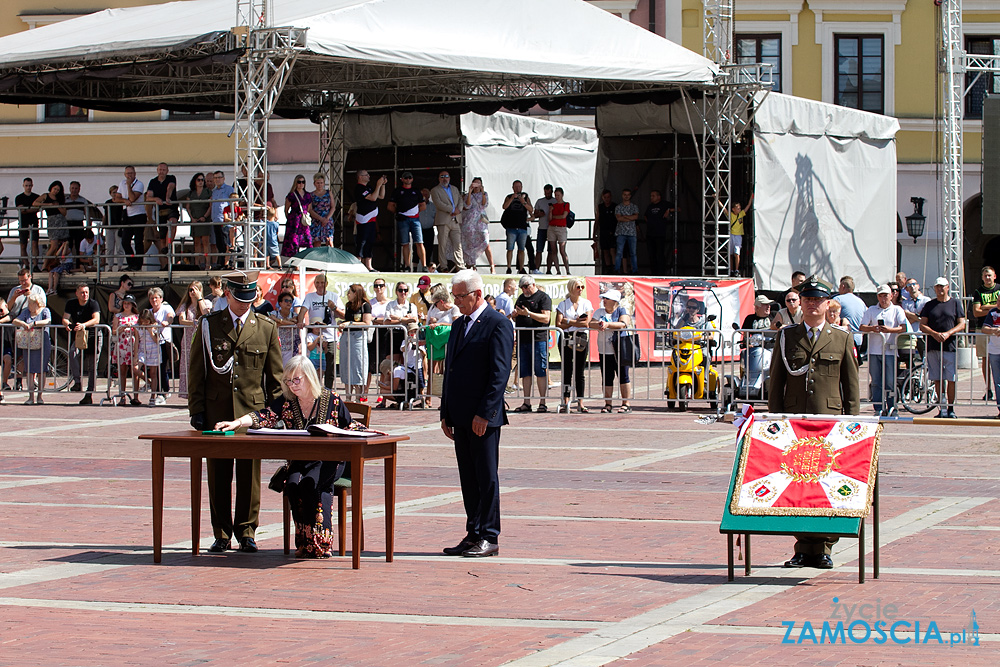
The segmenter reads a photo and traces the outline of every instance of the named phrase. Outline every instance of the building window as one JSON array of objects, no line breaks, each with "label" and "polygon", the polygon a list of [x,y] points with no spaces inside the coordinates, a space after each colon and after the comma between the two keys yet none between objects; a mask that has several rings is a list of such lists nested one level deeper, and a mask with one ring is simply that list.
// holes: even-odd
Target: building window
[{"label": "building window", "polygon": [[839,105],[876,113],[884,113],[885,77],[884,37],[880,35],[835,35],[835,50],[836,56],[834,90],[834,102]]},{"label": "building window", "polygon": [[735,41],[737,64],[745,64],[762,63],[771,65],[769,74],[765,74],[765,80],[770,80],[772,84],[771,90],[775,92],[782,92],[781,79],[781,36],[777,34],[736,34]]},{"label": "building window", "polygon": [[45,114],[44,118],[46,122],[67,122],[88,121],[88,109],[81,107],[60,103],[49,103],[45,105]]},{"label": "building window", "polygon": [[[965,119],[981,119],[983,111],[983,101],[986,95],[1000,95],[1000,76],[988,73],[971,72],[966,75]],[[966,52],[971,55],[1000,55],[1000,37],[992,36],[968,36],[966,40]]]}]

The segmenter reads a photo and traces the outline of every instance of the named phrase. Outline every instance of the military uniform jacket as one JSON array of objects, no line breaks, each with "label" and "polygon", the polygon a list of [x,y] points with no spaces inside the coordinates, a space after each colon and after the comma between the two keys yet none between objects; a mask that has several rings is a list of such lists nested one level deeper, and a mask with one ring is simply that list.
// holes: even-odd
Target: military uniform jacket
[{"label": "military uniform jacket", "polygon": [[[817,341],[810,343],[805,323],[782,327],[777,338],[771,361],[768,406],[770,412],[816,414],[860,414],[860,393],[858,367],[854,351],[853,337],[846,329],[825,323]],[[789,369],[794,372],[805,367],[805,372],[798,376],[788,373]],[[780,344],[783,336],[785,345]],[[787,368],[782,353],[787,360]]]},{"label": "military uniform jacket", "polygon": [[188,402],[190,415],[205,412],[205,428],[211,428],[219,421],[230,421],[254,411],[258,411],[281,396],[281,382],[283,367],[277,326],[274,321],[250,311],[238,339],[230,312],[228,308],[203,317],[208,323],[210,349],[215,367],[223,367],[231,358],[233,362],[230,372],[219,374],[205,358],[206,351],[200,319],[193,339],[188,376]]}]

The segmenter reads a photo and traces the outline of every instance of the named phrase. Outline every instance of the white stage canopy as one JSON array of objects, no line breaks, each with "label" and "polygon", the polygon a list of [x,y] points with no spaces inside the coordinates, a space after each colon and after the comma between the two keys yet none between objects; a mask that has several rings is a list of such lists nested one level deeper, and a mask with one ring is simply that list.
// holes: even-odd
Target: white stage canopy
[{"label": "white stage canopy", "polygon": [[[465,0],[460,3],[438,0],[274,0],[270,25],[307,29],[304,48],[285,92],[322,91],[366,93],[374,99],[379,90],[409,95],[412,105],[509,98],[520,82],[521,97],[564,96],[675,89],[680,85],[711,86],[718,70],[709,60],[582,0]],[[15,96],[51,90],[34,86],[58,82],[60,94],[75,94],[80,105],[86,105],[77,93],[86,91],[79,78],[100,80],[100,68],[126,64],[130,69],[113,76],[106,70],[104,84],[141,73],[134,68],[190,59],[180,65],[206,69],[206,56],[237,52],[229,35],[236,17],[234,0],[189,0],[156,5],[108,10],[0,38],[0,94],[5,102]],[[148,80],[142,94],[122,95],[122,101],[153,103],[159,93]],[[208,93],[212,81],[191,79],[186,86],[218,104]],[[362,66],[376,67],[378,71],[355,71],[346,76],[315,67],[320,63],[333,70]],[[182,96],[176,92],[162,101],[195,106],[198,94]],[[30,72],[59,72],[66,75],[39,82],[30,78]],[[378,106],[356,98],[351,106]],[[343,83],[343,87],[328,87],[332,81]]]},{"label": "white stage canopy", "polygon": [[877,285],[893,278],[896,264],[896,183],[897,173],[895,135],[900,126],[894,118],[774,93],[761,104],[755,116],[755,192],[754,209],[756,282],[760,289],[782,290],[788,287],[792,271],[800,270],[836,285],[842,275],[853,275],[858,291],[874,291]]}]

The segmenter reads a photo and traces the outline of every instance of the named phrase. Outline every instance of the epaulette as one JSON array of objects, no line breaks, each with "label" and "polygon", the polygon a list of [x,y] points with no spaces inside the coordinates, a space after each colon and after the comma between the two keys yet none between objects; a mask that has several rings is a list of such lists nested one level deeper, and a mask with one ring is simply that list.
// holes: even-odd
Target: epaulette
[{"label": "epaulette", "polygon": [[850,329],[841,325],[831,323],[830,326],[835,329],[837,329],[843,332],[847,333],[851,333]]}]

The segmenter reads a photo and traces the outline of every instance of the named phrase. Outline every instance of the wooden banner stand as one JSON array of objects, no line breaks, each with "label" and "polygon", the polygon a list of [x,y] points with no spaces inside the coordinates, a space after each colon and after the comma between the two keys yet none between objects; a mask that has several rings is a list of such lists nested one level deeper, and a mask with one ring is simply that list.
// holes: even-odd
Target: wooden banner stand
[{"label": "wooden banner stand", "polygon": [[[858,567],[859,583],[865,583],[865,528],[863,518],[856,517],[776,516],[733,515],[730,511],[730,501],[733,495],[741,452],[737,452],[719,532],[727,535],[728,553],[728,581],[734,581],[734,534],[743,535],[745,577],[751,574],[751,535],[820,535],[855,538],[859,540]],[[876,468],[871,511],[873,540],[873,578],[879,579],[879,503],[878,474]]]}]

